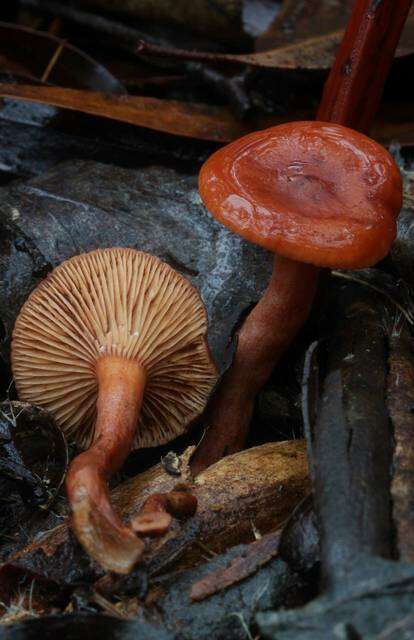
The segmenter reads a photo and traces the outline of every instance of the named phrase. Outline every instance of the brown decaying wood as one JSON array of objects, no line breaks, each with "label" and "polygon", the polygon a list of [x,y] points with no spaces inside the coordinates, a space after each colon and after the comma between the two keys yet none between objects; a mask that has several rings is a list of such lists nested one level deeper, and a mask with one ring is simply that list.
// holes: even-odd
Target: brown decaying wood
[{"label": "brown decaying wood", "polygon": [[364,132],[369,130],[378,107],[385,82],[406,19],[411,5],[411,0],[358,0],[355,4],[350,20],[324,89],[323,95],[317,115],[317,119],[343,124]]},{"label": "brown decaying wood", "polygon": [[389,370],[387,384],[387,404],[392,422],[395,446],[393,458],[393,472],[391,490],[393,502],[393,517],[396,534],[397,549],[401,560],[414,563],[414,411],[414,349],[412,337],[403,329],[401,334],[393,335],[390,340]]}]

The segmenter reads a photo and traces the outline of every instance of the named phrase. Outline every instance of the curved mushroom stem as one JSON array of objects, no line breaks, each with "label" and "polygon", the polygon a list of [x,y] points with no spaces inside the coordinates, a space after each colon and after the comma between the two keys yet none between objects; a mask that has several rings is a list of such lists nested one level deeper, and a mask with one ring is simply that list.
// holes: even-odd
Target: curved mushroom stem
[{"label": "curved mushroom stem", "polygon": [[89,449],[75,458],[69,469],[66,481],[67,491],[73,515],[73,528],[79,540],[91,556],[101,564],[105,569],[119,573],[127,573],[131,570],[143,551],[144,544],[129,527],[125,526],[111,505],[107,483],[109,476],[118,470],[131,450],[146,383],[145,369],[136,362],[119,357],[107,356],[97,361],[96,372],[98,384],[97,416],[93,443]]},{"label": "curved mushroom stem", "polygon": [[224,375],[207,416],[208,430],[194,454],[190,464],[193,474],[197,474],[226,455],[237,452],[243,447],[252,415],[256,396],[269,377],[276,363],[293,339],[308,317],[317,287],[319,269],[311,265],[298,262],[276,255],[271,281],[261,299],[248,316],[239,332],[237,350],[232,364]]}]

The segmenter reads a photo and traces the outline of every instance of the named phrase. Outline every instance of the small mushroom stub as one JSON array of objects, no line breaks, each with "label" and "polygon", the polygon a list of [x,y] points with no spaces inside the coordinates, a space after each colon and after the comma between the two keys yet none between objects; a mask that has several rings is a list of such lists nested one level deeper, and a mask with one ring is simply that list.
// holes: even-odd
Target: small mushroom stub
[{"label": "small mushroom stub", "polygon": [[216,380],[217,374],[206,343],[207,319],[203,304],[196,291],[186,279],[156,257],[130,249],[115,248],[94,251],[63,262],[31,295],[21,310],[13,332],[12,365],[19,397],[47,408],[67,436],[87,450],[72,461],[67,478],[67,490],[73,513],[73,525],[78,538],[93,557],[108,570],[128,572],[142,553],[143,543],[119,518],[110,503],[106,480],[122,463],[132,448],[160,445],[180,435],[203,410]]},{"label": "small mushroom stub", "polygon": [[215,218],[241,236],[275,253],[274,272],[264,295],[245,321],[238,335],[238,345],[232,365],[225,373],[209,412],[209,429],[192,460],[192,470],[196,473],[222,456],[240,449],[246,436],[256,395],[268,378],[277,361],[290,344],[308,316],[315,295],[320,267],[359,269],[373,265],[387,254],[396,234],[396,220],[402,204],[402,183],[398,168],[387,150],[366,136],[346,127],[331,123],[303,121],[285,124],[250,134],[218,150],[203,165],[198,179],[201,198]]}]

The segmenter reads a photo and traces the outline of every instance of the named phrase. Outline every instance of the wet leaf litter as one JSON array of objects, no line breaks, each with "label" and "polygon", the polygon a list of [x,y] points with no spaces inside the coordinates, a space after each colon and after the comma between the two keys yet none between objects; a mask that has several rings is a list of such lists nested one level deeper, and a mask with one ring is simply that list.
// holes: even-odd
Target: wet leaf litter
[{"label": "wet leaf litter", "polygon": [[[409,637],[412,566],[411,390],[412,382],[412,264],[411,255],[412,129],[409,118],[413,97],[406,81],[412,53],[412,11],[408,16],[372,135],[389,148],[404,178],[404,205],[398,221],[398,236],[389,254],[374,268],[323,274],[311,316],[258,395],[245,450],[226,456],[193,478],[194,450],[202,437],[221,385],[219,380],[207,406],[185,435],[160,447],[133,452],[110,482],[111,499],[126,526],[145,532],[143,558],[129,574],[109,573],[79,545],[66,498],[65,481],[68,463],[81,453],[73,438],[65,440],[52,415],[34,406],[18,404],[10,370],[10,347],[16,319],[31,292],[66,259],[98,249],[121,247],[153,254],[196,287],[206,307],[209,325],[208,344],[220,376],[225,375],[237,352],[241,326],[264,292],[272,270],[272,256],[215,221],[200,199],[196,180],[202,163],[224,143],[266,127],[313,117],[354,3],[252,1],[207,3],[200,0],[187,12],[166,2],[122,3],[99,0],[90,3],[22,0],[17,8],[4,10],[0,56],[1,103],[0,310],[2,414],[0,439],[1,524],[0,569],[1,630],[10,638],[76,633],[80,637],[208,638],[299,637],[326,638],[333,630],[360,638],[383,632],[388,637]],[[390,22],[401,20],[389,2],[366,6],[373,20],[389,10]],[[356,89],[345,97],[346,111],[357,98]]]}]

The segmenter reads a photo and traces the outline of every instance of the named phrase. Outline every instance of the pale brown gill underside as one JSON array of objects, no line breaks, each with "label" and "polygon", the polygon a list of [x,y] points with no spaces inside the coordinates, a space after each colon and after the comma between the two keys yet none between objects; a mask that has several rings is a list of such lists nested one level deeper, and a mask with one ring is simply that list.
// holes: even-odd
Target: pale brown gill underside
[{"label": "pale brown gill underside", "polygon": [[93,437],[96,414],[97,386],[95,368],[98,358],[114,355],[136,360],[146,369],[147,381],[143,405],[137,428],[135,447],[155,446],[167,442],[182,433],[190,422],[202,412],[217,376],[206,342],[207,320],[204,306],[196,291],[186,279],[156,257],[130,249],[103,249],[72,258],[62,263],[30,296],[17,319],[13,336],[12,352],[13,370],[20,399],[37,404],[50,410],[63,430],[82,447],[88,447]]}]

